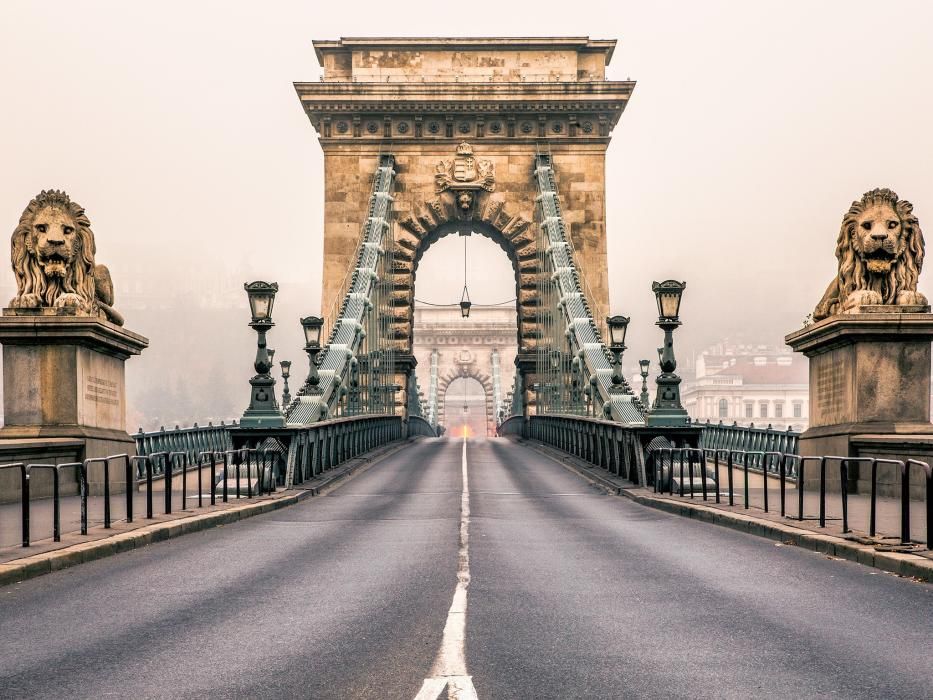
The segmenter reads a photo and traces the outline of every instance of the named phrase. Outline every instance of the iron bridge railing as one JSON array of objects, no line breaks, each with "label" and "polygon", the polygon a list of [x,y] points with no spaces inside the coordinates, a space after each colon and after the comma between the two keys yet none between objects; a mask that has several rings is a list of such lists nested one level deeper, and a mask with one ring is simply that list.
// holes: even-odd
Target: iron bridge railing
[{"label": "iron bridge railing", "polygon": [[[753,423],[748,426],[741,426],[734,422],[731,426],[722,423],[712,424],[708,421],[704,424],[693,424],[701,428],[699,443],[699,449],[733,451],[737,455],[741,453],[742,466],[754,472],[765,472],[778,476],[778,469],[775,461],[762,457],[767,453],[777,453],[795,455],[799,453],[799,433],[790,429],[784,431],[776,430],[770,426],[763,428],[756,427]],[[787,466],[784,478],[793,481],[797,479],[796,462],[791,462]]]},{"label": "iron bridge railing", "polygon": [[333,419],[293,429],[288,452],[286,486],[300,484],[374,448],[405,437],[401,416],[387,415],[366,415]]},{"label": "iron bridge railing", "polygon": [[[270,451],[244,448],[235,450],[201,452],[195,459],[191,459],[188,452],[155,452],[149,455],[133,456],[122,454],[57,465],[13,463],[0,465],[0,470],[17,470],[20,476],[21,539],[23,548],[31,545],[32,506],[30,484],[33,472],[46,470],[52,474],[52,521],[53,541],[61,542],[61,481],[63,473],[71,473],[77,481],[80,501],[80,533],[87,536],[89,521],[89,471],[98,464],[102,473],[103,498],[101,503],[103,527],[109,530],[116,521],[134,522],[135,474],[142,472],[146,489],[146,519],[155,519],[153,479],[157,472],[164,475],[168,469],[172,475],[182,475],[181,508],[187,508],[188,470],[197,470],[197,508],[204,507],[206,498],[215,506],[217,494],[217,464],[225,465],[220,496],[225,503],[229,500],[228,479],[233,468],[236,498],[241,497],[241,477],[246,477],[242,495],[250,498],[275,491],[277,455]],[[114,502],[110,477],[117,470],[124,475],[125,481],[123,517],[114,519]],[[168,482],[163,489],[164,515],[173,513],[173,489]],[[202,479],[205,469],[210,469],[210,487],[206,496]]]},{"label": "iron bridge railing", "polygon": [[[927,462],[910,459],[906,461],[866,457],[820,456],[801,456],[789,453],[724,449],[663,447],[650,450],[648,460],[655,492],[694,498],[699,484],[702,500],[714,499],[717,504],[725,494],[730,506],[735,505],[734,472],[739,468],[743,477],[742,492],[744,509],[750,508],[749,464],[764,464],[764,471],[777,474],[779,485],[779,511],[782,518],[788,515],[786,487],[792,473],[797,478],[796,521],[805,520],[805,490],[802,485],[810,468],[817,469],[819,474],[818,515],[819,526],[825,528],[827,517],[827,470],[838,470],[843,534],[850,533],[848,484],[850,466],[869,465],[870,478],[868,535],[873,538],[877,533],[878,491],[877,474],[879,465],[893,465],[900,475],[900,537],[902,544],[911,544],[910,486],[912,470],[920,470],[925,490],[925,523],[928,550],[933,529],[933,470]],[[764,512],[770,512],[769,491],[766,477],[762,490]],[[722,493],[721,468],[726,472],[726,492]]]},{"label": "iron bridge railing", "polygon": [[[216,452],[229,450],[233,448],[230,429],[238,426],[234,420],[229,426],[223,422],[217,427],[210,423],[206,426],[199,426],[196,422],[192,427],[184,428],[177,427],[167,430],[163,427],[156,431],[144,432],[140,429],[134,436],[137,455],[144,456],[159,452],[186,452],[191,459],[204,452]],[[136,478],[141,478],[143,473],[138,473]]]},{"label": "iron bridge railing", "polygon": [[528,439],[538,440],[608,471],[614,475],[642,485],[646,484],[643,452],[634,429],[630,426],[607,419],[590,418],[573,415],[530,416],[527,420],[520,416],[513,416],[504,421],[499,427],[498,435],[521,435]]},{"label": "iron bridge railing", "polygon": [[[181,428],[136,434],[139,455],[121,454],[58,465],[15,463],[0,465],[0,470],[15,470],[20,474],[21,546],[30,547],[32,512],[30,483],[33,472],[50,471],[52,476],[52,526],[54,542],[61,541],[61,474],[73,475],[77,482],[80,501],[80,533],[87,536],[89,523],[90,469],[97,468],[102,476],[102,521],[106,530],[119,521],[133,523],[136,488],[145,490],[145,519],[155,519],[156,481],[163,480],[161,511],[168,516],[176,509],[176,491],[180,490],[180,509],[187,509],[190,475],[197,483],[189,488],[196,495],[198,508],[235,498],[248,498],[273,493],[278,486],[301,483],[377,447],[406,437],[401,417],[392,415],[365,415],[333,419],[288,430],[291,437],[285,463],[277,446],[244,447],[233,449],[231,429],[236,425]],[[114,499],[111,474],[123,474],[126,486],[121,517],[114,517]],[[430,424],[422,418],[409,423],[409,434],[434,434]],[[175,480],[180,478],[180,489],[174,488]],[[281,470],[284,465],[288,471],[288,480]]]}]

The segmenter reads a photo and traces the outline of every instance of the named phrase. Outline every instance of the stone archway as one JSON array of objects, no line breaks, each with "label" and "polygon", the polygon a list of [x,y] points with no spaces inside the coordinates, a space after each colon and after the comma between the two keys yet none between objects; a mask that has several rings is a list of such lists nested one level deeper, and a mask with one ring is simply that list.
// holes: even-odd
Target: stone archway
[{"label": "stone archway", "polygon": [[[534,344],[538,273],[537,250],[528,215],[507,210],[503,197],[487,193],[476,194],[469,211],[458,210],[455,192],[444,192],[429,201],[415,202],[411,209],[399,214],[399,228],[395,236],[394,258],[393,307],[398,310],[393,323],[394,336],[399,342],[399,351],[411,353],[411,346],[415,281],[419,262],[426,251],[434,242],[447,235],[458,233],[475,233],[487,237],[502,248],[511,261],[516,279],[517,343],[524,352],[532,350]],[[398,206],[406,203],[397,199]]]},{"label": "stone archway", "polygon": [[439,402],[438,409],[438,422],[446,426],[446,414],[447,392],[450,385],[455,379],[473,379],[482,386],[485,396],[485,424],[489,433],[489,427],[494,420],[493,384],[491,378],[487,375],[467,366],[462,366],[457,369],[451,370],[438,380],[438,396],[443,396],[444,400]]}]

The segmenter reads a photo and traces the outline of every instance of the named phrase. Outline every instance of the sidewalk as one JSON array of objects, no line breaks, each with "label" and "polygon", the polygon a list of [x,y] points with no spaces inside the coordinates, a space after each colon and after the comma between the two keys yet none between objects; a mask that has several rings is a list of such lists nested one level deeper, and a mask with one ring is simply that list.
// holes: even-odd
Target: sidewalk
[{"label": "sidewalk", "polygon": [[[30,548],[22,548],[21,504],[13,503],[0,505],[0,550],[10,547],[18,547],[22,550],[34,553],[42,540],[51,539],[53,535],[53,499],[48,498],[30,501]],[[197,490],[187,492],[187,501],[183,506],[181,489],[172,489],[172,515],[164,516],[164,490],[153,491],[153,520],[146,520],[146,491],[133,493],[133,524],[153,522],[188,516],[210,508],[210,493],[206,483],[203,493],[203,508],[199,508]],[[67,533],[80,533],[80,497],[76,495],[60,497],[60,526],[63,541]],[[113,527],[126,529],[126,493],[111,494],[111,519]],[[104,496],[88,496],[88,528],[102,527],[104,523]],[[232,490],[227,494],[231,504],[238,500]],[[222,495],[218,489],[216,498],[218,506],[222,506]],[[241,503],[247,500],[245,486],[242,492]]]},{"label": "sidewalk", "polygon": [[[839,492],[826,491],[826,528],[819,528],[819,491],[804,490],[804,521],[797,521],[799,493],[795,481],[787,481],[785,493],[785,518],[780,517],[780,481],[777,476],[767,475],[769,512],[764,514],[764,474],[757,472],[749,471],[749,509],[744,508],[744,473],[740,467],[733,467],[733,482],[734,506],[728,506],[728,473],[726,467],[721,467],[720,504],[715,504],[715,492],[710,483],[707,504],[728,511],[740,512],[781,522],[786,522],[824,534],[842,535],[842,498]],[[901,525],[901,508],[899,499],[878,497],[876,504],[876,540],[900,543]],[[854,535],[868,537],[870,512],[870,499],[868,495],[848,494],[848,524]],[[910,505],[910,537],[913,542],[927,542],[924,501],[911,500]],[[678,497],[675,485],[674,495],[656,494],[651,495],[676,500],[691,500],[690,493]],[[702,493],[698,490],[693,496],[692,501],[702,503]],[[679,468],[675,468],[675,475],[679,476]]]},{"label": "sidewalk", "polygon": [[[125,519],[126,493],[111,495],[112,528],[103,528],[103,496],[93,496],[88,499],[88,535],[80,535],[80,497],[72,496],[61,497],[61,542],[52,541],[52,499],[32,500],[30,522],[31,546],[22,548],[20,503],[0,505],[0,586],[161,540],[220,525],[287,506],[309,497],[322,495],[344,480],[364,471],[386,456],[405,446],[408,440],[388,444],[347,462],[291,489],[280,489],[273,493],[246,499],[245,477],[241,490],[241,499],[237,500],[234,488],[228,488],[228,503],[223,503],[219,486],[215,505],[211,507],[208,480],[204,480],[203,507],[198,507],[198,491],[189,484],[187,502],[182,510],[180,488],[173,490],[173,513],[164,515],[164,491],[153,489],[153,519],[146,519],[146,491],[134,493],[133,522],[128,524]],[[180,486],[182,479],[175,477],[175,485]]]}]

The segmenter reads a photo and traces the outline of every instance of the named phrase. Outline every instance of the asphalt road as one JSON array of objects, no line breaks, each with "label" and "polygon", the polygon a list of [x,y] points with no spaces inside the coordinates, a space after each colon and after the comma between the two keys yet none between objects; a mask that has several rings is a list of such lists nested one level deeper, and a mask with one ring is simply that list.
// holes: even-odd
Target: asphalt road
[{"label": "asphalt road", "polygon": [[[933,698],[933,587],[721,528],[657,512],[601,492],[538,453],[503,440],[475,440],[468,443],[469,503],[469,578],[464,661],[480,699],[678,697]],[[424,440],[384,460],[324,497],[232,525],[179,538],[0,589],[0,698],[414,698],[435,665],[457,581],[461,501],[461,441]]]}]

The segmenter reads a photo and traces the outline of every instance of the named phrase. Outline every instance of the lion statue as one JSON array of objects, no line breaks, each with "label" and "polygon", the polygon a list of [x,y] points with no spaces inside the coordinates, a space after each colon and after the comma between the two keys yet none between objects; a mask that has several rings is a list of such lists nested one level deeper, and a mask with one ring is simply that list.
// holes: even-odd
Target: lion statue
[{"label": "lion statue", "polygon": [[859,201],[854,201],[843,219],[837,241],[836,254],[839,264],[837,276],[831,283],[813,313],[813,320],[818,321],[835,314],[857,312],[858,307],[868,305],[927,306],[927,298],[916,290],[924,254],[924,239],[917,218],[912,215],[913,205],[889,189],[881,188],[865,193]]},{"label": "lion statue", "polygon": [[107,267],[95,264],[95,239],[83,207],[73,202],[64,191],[49,190],[40,192],[27,206],[12,236],[12,265],[17,284],[17,295],[10,301],[10,307],[16,309],[33,309],[52,307],[64,309],[74,315],[100,317],[122,326],[124,318],[112,308],[114,298],[112,281]]}]

